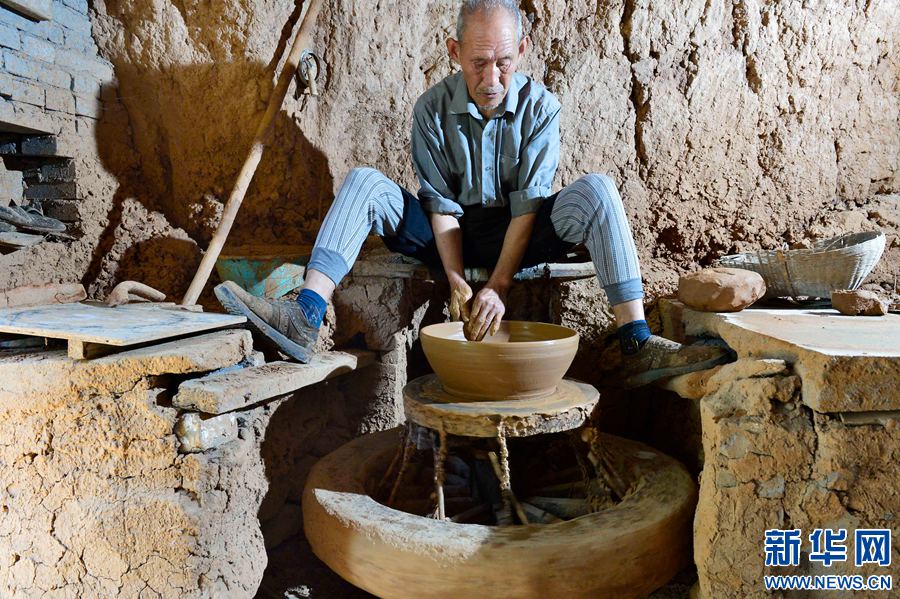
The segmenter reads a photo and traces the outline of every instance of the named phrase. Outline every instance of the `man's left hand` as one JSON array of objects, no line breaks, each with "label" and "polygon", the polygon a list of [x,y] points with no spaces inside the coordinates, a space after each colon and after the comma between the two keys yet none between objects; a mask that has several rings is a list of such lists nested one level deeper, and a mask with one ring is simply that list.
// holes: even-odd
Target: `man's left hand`
[{"label": "man's left hand", "polygon": [[499,330],[505,311],[506,292],[486,286],[475,295],[469,320],[464,326],[464,336],[471,341],[482,341],[488,332],[492,335],[496,334]]}]

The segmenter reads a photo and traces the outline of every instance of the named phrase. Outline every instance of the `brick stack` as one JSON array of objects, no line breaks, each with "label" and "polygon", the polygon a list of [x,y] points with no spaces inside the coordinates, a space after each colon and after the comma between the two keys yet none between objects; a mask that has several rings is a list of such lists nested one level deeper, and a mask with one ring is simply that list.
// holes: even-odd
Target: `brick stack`
[{"label": "brick stack", "polygon": [[112,65],[98,56],[97,47],[92,37],[87,0],[0,0],[0,155],[6,167],[0,173],[0,203],[7,204],[11,201],[41,205],[47,215],[69,222],[77,222],[79,196],[74,165],[71,159],[84,152],[85,140],[93,140],[96,122],[101,116],[100,88],[114,80]]},{"label": "brick stack", "polygon": [[[77,117],[97,118],[99,114],[99,90],[102,83],[113,79],[113,67],[99,56],[92,37],[87,0],[18,0],[14,3],[7,0],[0,0],[0,56],[2,60],[0,71],[0,122],[32,129],[36,133],[57,133],[54,121],[58,118],[70,122]],[[44,14],[51,18],[44,20],[34,20],[7,8],[12,4],[32,4],[46,7]]]}]

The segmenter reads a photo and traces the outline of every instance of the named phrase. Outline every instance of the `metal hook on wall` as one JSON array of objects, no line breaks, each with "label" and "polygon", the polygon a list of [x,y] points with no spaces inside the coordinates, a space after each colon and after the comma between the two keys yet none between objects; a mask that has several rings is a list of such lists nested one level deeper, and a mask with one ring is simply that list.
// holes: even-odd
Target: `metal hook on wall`
[{"label": "metal hook on wall", "polygon": [[296,96],[298,97],[302,94],[304,89],[308,89],[310,95],[314,97],[318,96],[317,87],[316,82],[321,71],[321,66],[322,62],[319,56],[310,50],[304,50],[300,57],[299,66],[296,73],[297,83],[297,91]]}]

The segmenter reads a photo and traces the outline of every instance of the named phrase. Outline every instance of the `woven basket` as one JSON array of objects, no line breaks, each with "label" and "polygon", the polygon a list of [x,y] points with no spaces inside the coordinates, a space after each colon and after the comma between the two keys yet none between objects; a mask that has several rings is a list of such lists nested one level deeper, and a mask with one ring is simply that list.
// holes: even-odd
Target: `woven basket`
[{"label": "woven basket", "polygon": [[876,231],[843,235],[832,239],[815,243],[811,249],[787,250],[770,250],[723,256],[717,260],[717,265],[722,267],[741,268],[757,272],[764,278],[767,288],[765,297],[817,297],[828,298],[833,290],[858,288],[880,259],[885,246],[885,234]]}]

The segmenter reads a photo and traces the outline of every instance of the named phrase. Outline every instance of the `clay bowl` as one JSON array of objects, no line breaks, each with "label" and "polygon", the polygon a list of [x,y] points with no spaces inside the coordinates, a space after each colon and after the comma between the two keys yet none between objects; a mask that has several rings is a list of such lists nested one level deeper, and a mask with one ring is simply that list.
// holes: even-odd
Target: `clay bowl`
[{"label": "clay bowl", "polygon": [[504,321],[496,336],[487,337],[481,342],[470,342],[465,339],[461,322],[444,323],[427,326],[419,331],[422,345],[429,362],[447,392],[461,398],[475,400],[531,399],[552,394],[570,366],[578,350],[579,336],[577,332],[562,326],[536,322],[516,321]]}]

